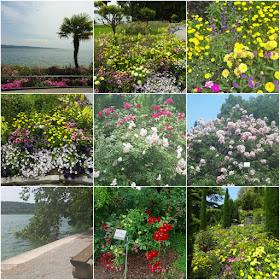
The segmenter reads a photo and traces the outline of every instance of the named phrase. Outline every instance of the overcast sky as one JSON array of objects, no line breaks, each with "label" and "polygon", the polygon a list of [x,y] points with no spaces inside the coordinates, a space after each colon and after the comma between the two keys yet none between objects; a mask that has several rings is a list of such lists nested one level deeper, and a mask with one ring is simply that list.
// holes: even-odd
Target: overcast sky
[{"label": "overcast sky", "polygon": [[[2,185],[1,190],[1,201],[8,201],[25,202],[21,199],[20,198],[20,194],[18,194],[22,191],[22,187],[17,187],[13,186],[9,187],[3,187]],[[34,195],[32,194],[31,193],[29,200],[26,202],[30,203],[35,203],[34,199]]]},{"label": "overcast sky", "polygon": [[[31,46],[40,47],[48,47],[69,49],[73,49],[72,39],[60,39],[57,34],[59,28],[63,21],[64,17],[72,18],[72,15],[82,13],[88,13],[93,20],[93,1],[1,1],[1,43],[9,45]],[[92,50],[93,40],[88,41],[82,41],[80,44],[80,49]]]}]

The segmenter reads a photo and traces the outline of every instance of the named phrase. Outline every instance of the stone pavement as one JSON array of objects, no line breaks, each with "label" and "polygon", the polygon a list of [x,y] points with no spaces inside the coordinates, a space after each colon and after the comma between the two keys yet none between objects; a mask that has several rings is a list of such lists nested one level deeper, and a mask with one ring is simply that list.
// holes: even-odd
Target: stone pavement
[{"label": "stone pavement", "polygon": [[185,41],[186,41],[186,28],[181,28],[173,34],[177,35],[177,36],[181,39]]},{"label": "stone pavement", "polygon": [[[12,258],[6,260],[1,263],[1,279],[74,279],[72,275],[72,266],[70,262],[70,258],[73,257],[93,242],[93,229],[90,229],[84,232],[72,235],[24,253]],[[93,263],[91,259],[89,263]]]}]

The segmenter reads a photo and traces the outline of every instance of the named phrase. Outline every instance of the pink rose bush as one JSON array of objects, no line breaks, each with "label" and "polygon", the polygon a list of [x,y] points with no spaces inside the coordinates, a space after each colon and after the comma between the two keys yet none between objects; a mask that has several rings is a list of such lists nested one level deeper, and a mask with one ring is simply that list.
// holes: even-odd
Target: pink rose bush
[{"label": "pink rose bush", "polygon": [[[224,186],[257,186],[270,185],[277,186],[279,181],[279,130],[274,121],[269,123],[267,118],[261,119],[255,119],[253,115],[249,113],[238,105],[233,107],[229,119],[220,118],[213,121],[204,122],[201,118],[198,122],[198,126],[192,128],[187,134],[188,168],[188,185],[195,186],[213,186],[217,185]],[[244,167],[244,162],[250,162],[250,168]]]},{"label": "pink rose bush", "polygon": [[95,186],[164,186],[168,185],[179,186],[186,186],[186,139],[185,141],[186,125],[185,112],[176,112],[172,98],[168,99],[161,105],[152,105],[148,113],[142,109],[142,104],[136,103],[135,98],[128,97],[130,102],[124,103],[123,109],[117,109],[112,106],[96,113],[95,120],[95,161],[94,168]]}]

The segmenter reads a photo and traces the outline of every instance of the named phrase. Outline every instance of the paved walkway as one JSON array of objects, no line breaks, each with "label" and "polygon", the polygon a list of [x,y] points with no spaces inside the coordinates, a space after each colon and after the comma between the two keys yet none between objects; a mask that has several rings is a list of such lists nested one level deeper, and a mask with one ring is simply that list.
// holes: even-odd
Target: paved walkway
[{"label": "paved walkway", "polygon": [[32,89],[18,90],[6,91],[2,91],[2,93],[40,93],[93,93],[93,88],[47,88],[45,89]]},{"label": "paved walkway", "polygon": [[179,38],[185,41],[186,41],[186,28],[181,28],[181,29],[175,32],[174,34],[178,36]]},{"label": "paved walkway", "polygon": [[69,259],[77,254],[93,242],[93,231],[91,228],[90,230],[77,234],[72,235],[24,253],[9,259],[2,262],[1,267],[1,279],[73,279],[72,272],[72,266]]}]

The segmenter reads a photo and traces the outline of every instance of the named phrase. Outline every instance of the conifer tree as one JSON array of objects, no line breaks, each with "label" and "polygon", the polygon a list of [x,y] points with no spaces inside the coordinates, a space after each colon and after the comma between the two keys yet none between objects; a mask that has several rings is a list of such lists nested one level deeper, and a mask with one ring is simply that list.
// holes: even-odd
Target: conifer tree
[{"label": "conifer tree", "polygon": [[230,221],[231,223],[230,219],[229,206],[229,198],[228,189],[227,187],[226,191],[224,203],[223,208],[223,228],[226,228],[230,226]]},{"label": "conifer tree", "polygon": [[193,212],[192,196],[191,194],[192,190],[191,188],[187,188],[187,275],[190,280],[191,276],[192,268],[193,248],[194,239],[193,234],[193,216],[192,218]]},{"label": "conifer tree", "polygon": [[202,200],[201,207],[200,224],[200,230],[205,230],[206,228],[206,189],[208,188],[204,187],[202,191]]},{"label": "conifer tree", "polygon": [[272,233],[274,237],[279,238],[279,187],[266,187],[265,192],[265,203],[266,223],[266,230],[271,233]]}]

